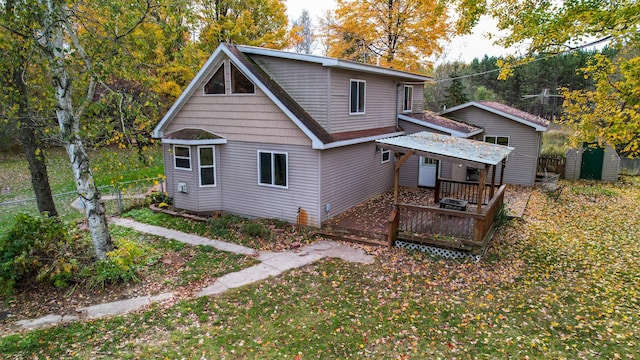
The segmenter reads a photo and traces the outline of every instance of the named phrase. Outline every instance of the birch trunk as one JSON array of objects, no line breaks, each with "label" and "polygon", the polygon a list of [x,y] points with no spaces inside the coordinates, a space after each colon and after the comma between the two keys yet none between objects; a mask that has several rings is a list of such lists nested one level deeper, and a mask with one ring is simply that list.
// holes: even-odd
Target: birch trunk
[{"label": "birch trunk", "polygon": [[[43,37],[44,46],[51,66],[52,77],[57,105],[56,114],[63,142],[70,159],[78,195],[82,201],[97,259],[104,259],[107,253],[113,249],[113,244],[108,229],[105,209],[100,200],[100,194],[94,181],[89,159],[79,134],[80,127],[79,122],[82,110],[76,111],[73,104],[73,82],[70,77],[68,66],[67,50],[73,48],[65,40],[64,24],[69,23],[64,2],[53,1],[49,0],[48,5],[49,24],[46,36]],[[86,96],[85,101],[89,101],[93,95],[95,80],[91,79]],[[82,53],[82,49],[72,49]],[[72,38],[75,34],[69,34]]]}]

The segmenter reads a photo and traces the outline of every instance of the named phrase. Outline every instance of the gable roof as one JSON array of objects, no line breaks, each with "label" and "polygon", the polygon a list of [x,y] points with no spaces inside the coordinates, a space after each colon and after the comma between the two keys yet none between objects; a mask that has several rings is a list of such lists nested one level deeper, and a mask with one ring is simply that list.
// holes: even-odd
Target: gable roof
[{"label": "gable roof", "polygon": [[221,44],[214,52],[180,96],[153,130],[153,137],[162,138],[164,130],[196,90],[198,84],[211,72],[221,56],[226,55],[266,96],[270,98],[299,129],[312,141],[312,149],[326,149],[360,142],[369,141],[384,137],[402,135],[402,130],[395,128],[384,128],[375,130],[376,135],[368,136],[361,132],[351,132],[348,137],[343,134],[330,134],[258,65],[246,54],[257,54],[324,64],[323,65],[398,77],[412,81],[425,81],[431,78],[401,71],[341,60],[311,55],[298,54],[281,51],[244,46]]},{"label": "gable roof", "polygon": [[534,128],[537,131],[547,131],[549,124],[548,120],[521,110],[496,102],[482,101],[473,101],[452,107],[441,112],[440,115],[449,114],[468,107],[476,107],[495,114],[512,120]]},{"label": "gable roof", "polygon": [[424,111],[426,112],[417,113],[399,114],[398,118],[402,120],[435,130],[443,132],[455,137],[467,138],[482,133],[483,129],[464,123],[440,116],[430,111]]},{"label": "gable roof", "polygon": [[433,81],[433,78],[426,76],[404,71],[345,60],[329,57],[307,54],[303,54],[271,49],[249,46],[237,45],[234,47],[243,53],[250,54],[261,55],[285,59],[295,60],[319,64],[325,67],[330,67],[357,71],[362,72],[391,76],[401,78],[412,81]]}]

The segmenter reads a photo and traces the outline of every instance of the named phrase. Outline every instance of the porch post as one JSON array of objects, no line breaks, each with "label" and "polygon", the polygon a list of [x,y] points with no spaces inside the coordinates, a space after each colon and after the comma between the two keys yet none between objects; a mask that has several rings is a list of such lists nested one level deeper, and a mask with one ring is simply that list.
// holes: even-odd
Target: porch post
[{"label": "porch post", "polygon": [[490,191],[490,199],[493,199],[495,192],[496,165],[493,165],[492,168],[492,175]]},{"label": "porch post", "polygon": [[478,200],[477,213],[481,215],[482,209],[482,204],[484,196],[485,189],[487,177],[488,169],[487,165],[482,169],[480,169],[479,179]]},{"label": "porch post", "polygon": [[403,154],[399,153],[396,153],[396,161],[394,171],[395,169],[394,176],[394,204],[398,204],[399,190],[399,172],[401,167],[409,158],[415,154],[415,151],[409,151]]},{"label": "porch post", "polygon": [[504,172],[506,164],[506,160],[504,158],[501,163],[501,172],[500,181],[499,185],[502,186],[503,184]]}]

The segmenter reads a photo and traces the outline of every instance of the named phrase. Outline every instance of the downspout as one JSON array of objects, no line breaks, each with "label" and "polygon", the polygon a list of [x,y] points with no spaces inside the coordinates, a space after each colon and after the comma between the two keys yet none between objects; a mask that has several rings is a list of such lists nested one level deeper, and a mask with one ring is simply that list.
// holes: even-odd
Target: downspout
[{"label": "downspout", "polygon": [[396,128],[399,128],[399,89],[401,85],[401,83],[398,83],[397,85],[395,97],[395,122]]}]

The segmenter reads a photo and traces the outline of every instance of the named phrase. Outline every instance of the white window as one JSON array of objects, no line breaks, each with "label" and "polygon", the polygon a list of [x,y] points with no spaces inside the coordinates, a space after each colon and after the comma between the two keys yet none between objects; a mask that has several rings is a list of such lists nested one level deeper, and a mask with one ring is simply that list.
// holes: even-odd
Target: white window
[{"label": "white window", "polygon": [[258,183],[262,185],[281,187],[287,188],[288,184],[288,154],[284,152],[260,151],[259,149],[258,154]]},{"label": "white window", "polygon": [[224,65],[218,68],[218,69],[211,78],[204,86],[204,94],[223,95],[226,93],[225,88],[225,82]]},{"label": "white window", "polygon": [[391,151],[389,150],[382,150],[381,153],[381,164],[383,164],[389,162],[391,159]]},{"label": "white window", "polygon": [[231,88],[233,94],[255,94],[255,86],[237,67],[232,64],[231,67],[231,78],[232,90]]},{"label": "white window", "polygon": [[350,80],[350,114],[365,114],[365,104],[366,82],[362,80]]},{"label": "white window", "polygon": [[484,136],[484,141],[489,143],[507,146],[509,146],[509,137],[503,136]]},{"label": "white window", "polygon": [[175,169],[184,170],[191,170],[191,164],[190,147],[186,146],[174,146],[173,150],[174,154],[174,165]]},{"label": "white window", "polygon": [[[211,95],[222,95],[230,93],[233,94],[255,94],[255,85],[234,65],[229,63],[225,63],[218,68],[214,74],[204,86],[204,94]],[[225,67],[230,66],[230,84],[231,88],[227,89],[228,86],[226,80]]]},{"label": "white window", "polygon": [[203,146],[198,148],[199,158],[199,178],[201,187],[216,186],[215,156],[215,150],[213,146]]},{"label": "white window", "polygon": [[412,111],[413,99],[413,86],[405,85],[404,87],[403,108],[403,112],[410,112]]}]

